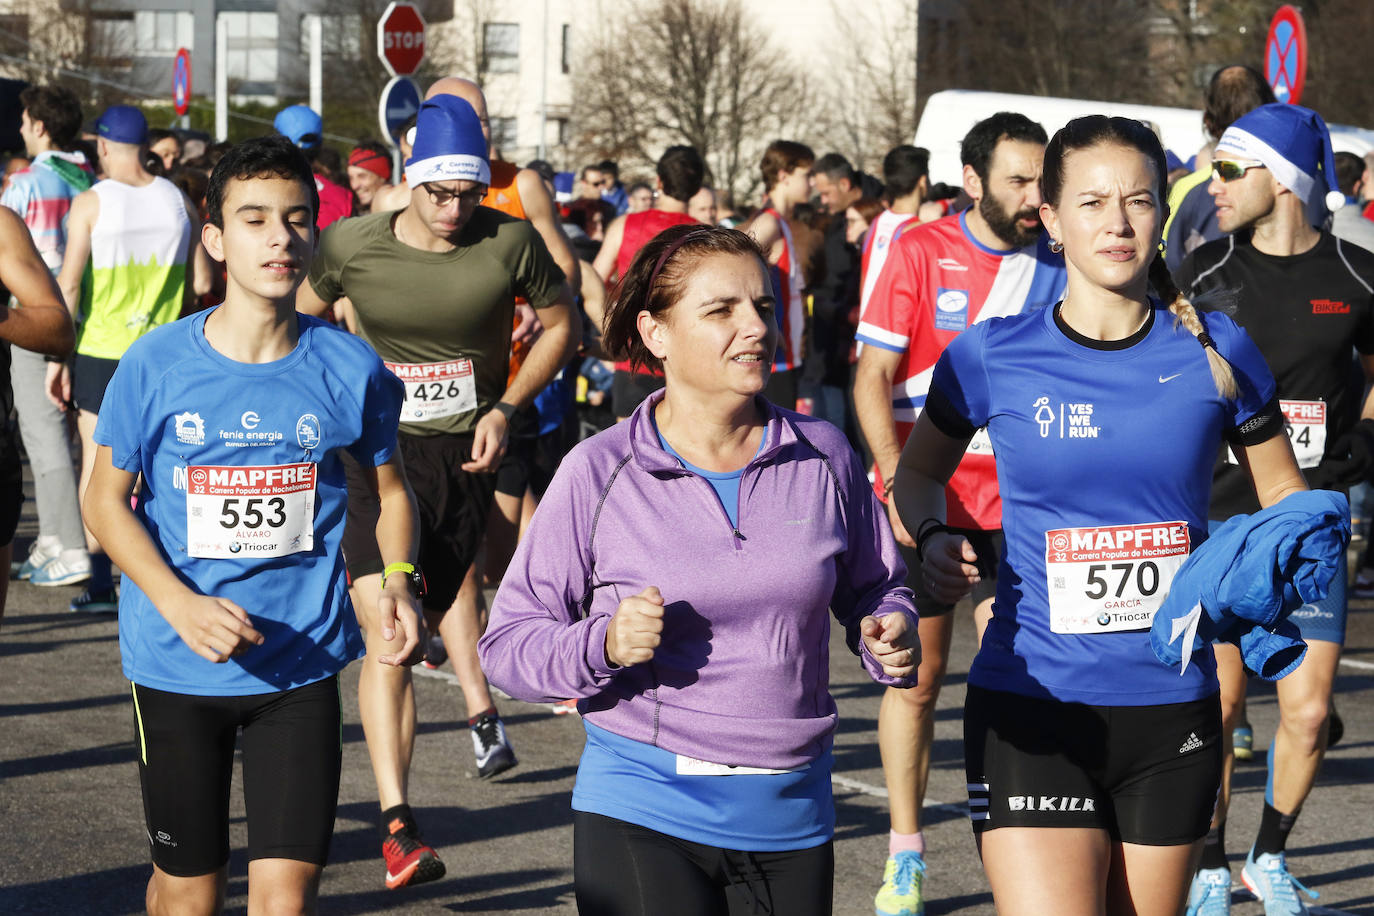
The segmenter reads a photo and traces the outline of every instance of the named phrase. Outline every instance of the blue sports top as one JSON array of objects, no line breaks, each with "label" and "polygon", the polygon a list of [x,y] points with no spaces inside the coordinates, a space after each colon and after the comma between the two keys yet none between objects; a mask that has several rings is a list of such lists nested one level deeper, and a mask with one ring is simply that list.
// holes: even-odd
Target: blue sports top
[{"label": "blue sports top", "polygon": [[997,456],[1006,548],[1000,567],[993,617],[970,672],[969,682],[985,688],[1097,705],[1148,705],[1197,700],[1218,690],[1214,660],[1209,651],[1182,677],[1155,659],[1148,630],[1176,569],[1205,537],[1213,462],[1224,435],[1249,445],[1280,432],[1273,377],[1247,334],[1223,314],[1203,314],[1204,323],[1237,378],[1238,396],[1232,401],[1217,395],[1203,347],[1156,302],[1144,326],[1125,341],[1094,342],[1075,334],[1059,317],[1057,308],[977,324],[950,344],[935,369],[928,410],[937,427],[959,438],[986,424]]},{"label": "blue sports top", "polygon": [[119,632],[124,675],[137,684],[182,694],[224,696],[261,694],[293,688],[329,677],[363,654],[364,647],[348,597],[340,548],[348,496],[339,451],[346,450],[367,468],[385,462],[394,452],[403,388],[366,342],[317,319],[298,314],[300,338],[292,353],[266,364],[241,364],[212,349],[203,332],[209,310],[158,328],[134,343],[119,362],[100,411],[94,440],[110,448],[114,466],[144,476],[136,513],[169,566],[198,593],[226,598],[243,607],[267,641],[220,665],[195,655],[132,579],[126,576],[120,597]]}]

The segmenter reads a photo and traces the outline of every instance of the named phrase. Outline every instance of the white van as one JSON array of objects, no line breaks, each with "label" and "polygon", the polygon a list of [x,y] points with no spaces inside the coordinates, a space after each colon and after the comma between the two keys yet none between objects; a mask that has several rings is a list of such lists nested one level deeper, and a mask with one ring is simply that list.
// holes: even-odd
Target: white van
[{"label": "white van", "polygon": [[[1008,111],[1021,113],[1042,125],[1049,136],[1074,118],[1091,114],[1127,117],[1148,122],[1160,133],[1165,147],[1185,162],[1207,142],[1201,110],[1075,99],[964,90],[946,90],[934,94],[927,100],[913,143],[930,151],[930,181],[961,184],[960,142],[974,124],[998,112]],[[1374,150],[1374,130],[1330,123],[1333,149],[1363,155]]]},{"label": "white van", "polygon": [[946,90],[934,94],[928,99],[916,132],[914,144],[930,151],[930,182],[961,183],[960,142],[974,124],[998,112],[1007,111],[1021,113],[1043,126],[1050,137],[1073,118],[1094,114],[1125,117],[1148,122],[1161,134],[1165,147],[1185,161],[1199,150],[1207,140],[1203,127],[1201,110],[1074,99],[963,90]]}]

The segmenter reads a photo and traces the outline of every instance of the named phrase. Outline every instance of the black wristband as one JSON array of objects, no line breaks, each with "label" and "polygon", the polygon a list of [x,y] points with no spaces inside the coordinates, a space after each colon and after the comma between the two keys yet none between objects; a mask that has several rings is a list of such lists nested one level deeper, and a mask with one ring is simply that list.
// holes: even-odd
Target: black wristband
[{"label": "black wristband", "polygon": [[503,401],[498,401],[493,405],[492,410],[499,412],[503,415],[508,422],[517,411],[516,407]]},{"label": "black wristband", "polygon": [[[934,519],[928,519],[918,527],[918,533],[915,539],[915,548],[919,562],[925,563],[923,548],[926,539],[937,533],[950,533],[951,529],[944,524]],[[927,522],[935,522],[927,527]]]}]

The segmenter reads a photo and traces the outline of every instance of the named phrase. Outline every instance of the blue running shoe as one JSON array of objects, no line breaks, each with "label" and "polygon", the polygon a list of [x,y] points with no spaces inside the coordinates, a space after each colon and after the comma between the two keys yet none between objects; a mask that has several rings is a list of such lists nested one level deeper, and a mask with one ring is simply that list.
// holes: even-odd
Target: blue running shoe
[{"label": "blue running shoe", "polygon": [[921,854],[908,851],[898,853],[888,858],[885,867],[883,884],[875,898],[875,916],[923,916],[924,908],[922,889],[926,870],[926,865]]},{"label": "blue running shoe", "polygon": [[1229,868],[1214,868],[1212,869],[1200,869],[1193,878],[1190,889],[1185,916],[1228,916],[1230,909],[1232,883]]},{"label": "blue running shoe", "polygon": [[74,613],[84,613],[113,614],[118,612],[118,596],[114,588],[102,590],[93,590],[88,587],[82,594],[73,599],[69,604],[69,610]]},{"label": "blue running shoe", "polygon": [[1284,853],[1266,853],[1256,857],[1252,847],[1242,871],[1242,879],[1246,887],[1264,904],[1266,916],[1305,916],[1310,910],[1295,891],[1299,890],[1314,899],[1320,896],[1303,885],[1288,871]]},{"label": "blue running shoe", "polygon": [[1248,721],[1242,720],[1233,730],[1233,751],[1236,759],[1247,761],[1252,760],[1254,756],[1253,747],[1254,736],[1252,727]]}]

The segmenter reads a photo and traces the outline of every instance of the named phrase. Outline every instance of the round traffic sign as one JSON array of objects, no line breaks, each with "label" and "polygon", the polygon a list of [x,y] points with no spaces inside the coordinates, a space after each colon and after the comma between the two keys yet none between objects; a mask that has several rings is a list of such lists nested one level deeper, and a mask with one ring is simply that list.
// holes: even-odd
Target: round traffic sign
[{"label": "round traffic sign", "polygon": [[191,66],[190,51],[184,47],[177,51],[174,61],[173,88],[173,99],[174,109],[178,115],[185,115],[189,110],[191,91]]},{"label": "round traffic sign", "polygon": [[1291,5],[1282,5],[1272,19],[1266,43],[1265,58],[1265,75],[1278,101],[1296,105],[1300,101],[1305,83],[1305,73],[1308,53],[1305,26],[1300,12]]},{"label": "round traffic sign", "polygon": [[378,21],[377,46],[379,57],[393,77],[409,76],[416,71],[424,57],[425,47],[425,22],[418,9],[413,4],[393,1],[387,7]]},{"label": "round traffic sign", "polygon": [[387,84],[381,94],[378,114],[380,127],[383,134],[393,146],[399,146],[398,140],[401,128],[418,110],[421,100],[418,88],[411,80],[405,77],[394,77]]}]

